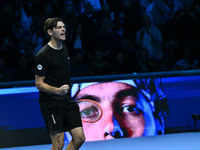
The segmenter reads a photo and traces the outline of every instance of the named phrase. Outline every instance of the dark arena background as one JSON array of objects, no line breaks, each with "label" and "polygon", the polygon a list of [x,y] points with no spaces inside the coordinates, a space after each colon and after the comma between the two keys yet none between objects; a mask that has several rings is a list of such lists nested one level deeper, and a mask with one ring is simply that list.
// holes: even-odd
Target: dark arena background
[{"label": "dark arena background", "polygon": [[[66,46],[70,57],[71,95],[75,96],[76,91],[90,89],[90,99],[95,100],[95,94],[99,94],[102,99],[97,102],[103,107],[103,114],[101,119],[91,124],[83,123],[83,128],[88,138],[80,150],[187,150],[200,150],[200,0],[195,0],[40,0],[0,0],[0,97],[0,150],[51,150],[51,141],[46,129],[40,110],[39,99],[39,93],[35,86],[35,69],[34,59],[38,51],[48,42],[49,38],[43,30],[43,22],[50,17],[60,17],[66,25],[66,38],[63,42]],[[135,129],[142,129],[142,135],[135,137],[131,135]],[[113,97],[111,105],[102,105],[107,97]],[[65,136],[65,148],[70,140],[70,136],[66,131]],[[109,135],[114,139],[100,139],[99,134]],[[101,83],[107,83],[104,89],[93,89]],[[117,87],[118,83],[132,90],[127,90]],[[105,120],[108,111],[112,112],[111,117]],[[111,125],[104,128],[108,119]],[[109,96],[109,91],[113,92],[116,96]],[[107,131],[109,126],[113,127],[113,131]],[[133,131],[130,135],[128,131]]]}]

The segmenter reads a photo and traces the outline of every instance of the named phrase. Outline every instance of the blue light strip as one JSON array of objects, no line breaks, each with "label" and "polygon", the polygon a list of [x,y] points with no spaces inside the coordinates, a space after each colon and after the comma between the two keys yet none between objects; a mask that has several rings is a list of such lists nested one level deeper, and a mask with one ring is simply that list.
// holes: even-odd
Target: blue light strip
[{"label": "blue light strip", "polygon": [[0,95],[16,94],[27,93],[39,92],[38,91],[36,87],[19,87],[15,88],[17,87],[13,88],[0,89]]}]

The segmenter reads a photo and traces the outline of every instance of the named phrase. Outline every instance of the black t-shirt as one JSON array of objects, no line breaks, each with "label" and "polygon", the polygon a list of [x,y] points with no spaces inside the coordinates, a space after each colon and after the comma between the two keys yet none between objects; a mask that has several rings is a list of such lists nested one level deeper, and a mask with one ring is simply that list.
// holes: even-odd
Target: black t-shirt
[{"label": "black t-shirt", "polygon": [[[37,54],[35,58],[35,74],[39,76],[45,76],[45,78],[44,82],[50,85],[55,87],[59,87],[65,84],[71,85],[70,84],[70,60],[67,49],[65,45],[64,44],[62,50],[58,50],[51,48],[47,43]],[[41,109],[55,108],[69,108],[73,107],[75,102],[71,102],[70,89],[67,94],[63,96],[59,95],[46,93],[41,91],[39,91],[39,100]]]}]

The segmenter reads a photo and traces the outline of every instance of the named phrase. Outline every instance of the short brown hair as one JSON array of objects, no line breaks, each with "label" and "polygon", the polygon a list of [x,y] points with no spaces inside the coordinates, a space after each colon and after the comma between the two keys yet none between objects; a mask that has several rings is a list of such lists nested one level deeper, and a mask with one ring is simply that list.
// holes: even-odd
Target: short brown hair
[{"label": "short brown hair", "polygon": [[64,21],[60,18],[55,17],[53,18],[48,18],[44,23],[44,24],[43,28],[46,33],[48,29],[52,30],[52,29],[57,27],[57,23],[58,21],[62,21],[62,22]]}]

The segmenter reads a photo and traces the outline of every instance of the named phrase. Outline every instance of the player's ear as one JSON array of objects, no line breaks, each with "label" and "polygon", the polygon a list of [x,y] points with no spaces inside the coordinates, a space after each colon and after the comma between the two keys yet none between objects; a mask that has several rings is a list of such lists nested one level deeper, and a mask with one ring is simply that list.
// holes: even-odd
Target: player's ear
[{"label": "player's ear", "polygon": [[52,34],[52,30],[48,29],[47,32],[51,37]]}]

